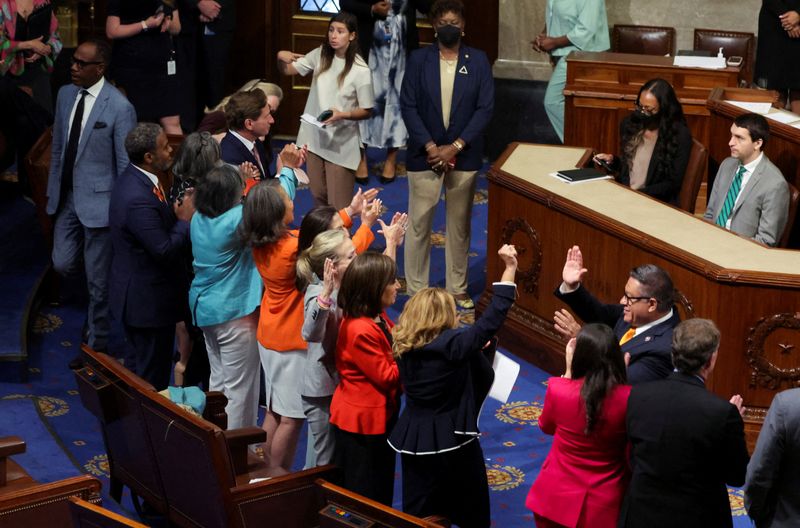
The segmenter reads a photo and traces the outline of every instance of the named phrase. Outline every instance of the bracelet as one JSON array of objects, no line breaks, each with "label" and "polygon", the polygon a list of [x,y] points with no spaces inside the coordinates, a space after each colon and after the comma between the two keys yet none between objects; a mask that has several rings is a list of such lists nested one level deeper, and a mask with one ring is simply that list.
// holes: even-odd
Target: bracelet
[{"label": "bracelet", "polygon": [[432,143],[430,144],[425,146],[425,150],[428,152],[430,152],[430,150],[436,147],[436,145]]},{"label": "bracelet", "polygon": [[332,306],[332,301],[329,297],[324,299],[320,296],[317,297],[317,302],[320,307],[324,309],[328,309]]},{"label": "bracelet", "polygon": [[142,31],[144,32],[148,30],[149,29],[144,19],[143,21],[142,19],[141,23]]},{"label": "bracelet", "polygon": [[459,140],[455,140],[452,144],[460,153],[463,150],[464,146]]}]

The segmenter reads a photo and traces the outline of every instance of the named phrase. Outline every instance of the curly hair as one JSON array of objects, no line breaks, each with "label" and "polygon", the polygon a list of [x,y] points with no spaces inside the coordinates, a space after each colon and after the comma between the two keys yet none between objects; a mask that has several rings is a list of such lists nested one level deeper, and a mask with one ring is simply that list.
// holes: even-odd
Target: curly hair
[{"label": "curly hair", "polygon": [[[681,105],[671,85],[666,80],[659,78],[648,80],[641,88],[637,96],[637,104],[644,92],[649,92],[657,99],[659,106],[658,140],[652,155],[658,161],[653,178],[658,180],[661,175],[666,176],[674,171],[674,163],[678,154],[679,128],[687,126]],[[636,149],[642,141],[644,126],[627,116],[623,122],[621,128],[622,162],[631,168]]]}]

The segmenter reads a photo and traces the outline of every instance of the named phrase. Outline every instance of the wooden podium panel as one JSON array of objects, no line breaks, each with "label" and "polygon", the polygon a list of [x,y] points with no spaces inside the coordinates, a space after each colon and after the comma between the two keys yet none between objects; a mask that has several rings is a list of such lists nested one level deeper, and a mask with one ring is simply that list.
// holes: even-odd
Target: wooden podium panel
[{"label": "wooden podium panel", "polygon": [[584,284],[603,302],[619,302],[630,269],[644,263],[654,263],[669,271],[678,291],[678,309],[682,318],[702,317],[714,320],[722,332],[720,355],[708,387],[724,398],[740,392],[748,409],[747,422],[759,424],[775,393],[800,383],[800,274],[800,252],[767,248],[609,180],[567,185],[548,173],[581,164],[588,149],[514,143],[510,146],[489,172],[489,216],[487,250],[487,289],[479,303],[484,309],[491,297],[491,282],[500,276],[500,263],[492,256],[501,243],[514,243],[520,250],[519,297],[501,333],[502,345],[553,374],[563,373],[563,341],[553,328],[552,316],[555,310],[566,307],[552,293],[561,281],[561,274],[568,247],[580,245],[588,272]]},{"label": "wooden podium panel", "polygon": [[712,89],[716,87],[737,87],[740,67],[716,70],[673,66],[673,57],[654,56],[605,52],[587,52],[577,51],[567,57],[567,79],[565,87],[565,145],[589,145],[601,152],[619,153],[619,124],[626,115],[631,112],[639,90],[646,81],[659,77],[668,81],[674,88],[681,103],[693,136],[705,145],[709,145],[709,113],[706,102]]}]

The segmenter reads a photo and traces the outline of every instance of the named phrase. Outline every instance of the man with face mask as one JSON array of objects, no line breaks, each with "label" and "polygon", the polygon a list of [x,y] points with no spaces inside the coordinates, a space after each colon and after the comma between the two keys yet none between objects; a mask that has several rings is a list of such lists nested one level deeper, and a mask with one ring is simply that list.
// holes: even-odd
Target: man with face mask
[{"label": "man with face mask", "polygon": [[169,204],[157,174],[167,171],[172,164],[172,149],[162,128],[154,123],[139,123],[126,137],[125,146],[130,163],[118,180],[111,195],[110,230],[113,252],[110,287],[111,311],[115,318],[123,323],[126,340],[134,354],[126,359],[125,365],[160,391],[168,387],[172,367],[176,322],[184,320],[188,281],[182,259],[189,246],[190,221],[194,210],[191,188],[184,196],[184,200]]},{"label": "man with face mask", "polygon": [[548,117],[559,139],[564,142],[564,116],[565,102],[563,92],[566,81],[566,56],[573,51],[607,51],[610,46],[609,34],[605,4],[605,0],[547,0],[545,18],[547,27],[530,43],[535,52],[549,53],[554,69],[545,93],[544,104]]},{"label": "man with face mask", "polygon": [[761,115],[750,113],[737,117],[731,127],[731,138],[729,142],[731,156],[722,162],[718,171],[708,203],[704,218],[723,228],[770,246],[775,246],[782,235],[788,219],[789,191],[787,183],[779,169],[762,152],[770,134],[767,120]]}]

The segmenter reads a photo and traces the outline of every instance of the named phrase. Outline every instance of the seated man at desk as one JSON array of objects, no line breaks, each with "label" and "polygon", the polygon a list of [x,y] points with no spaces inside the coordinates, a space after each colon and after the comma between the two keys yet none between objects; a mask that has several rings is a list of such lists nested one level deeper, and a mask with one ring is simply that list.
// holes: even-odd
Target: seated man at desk
[{"label": "seated man at desk", "polygon": [[775,246],[782,234],[788,219],[789,197],[788,186],[780,170],[762,153],[769,136],[769,126],[766,119],[759,114],[749,113],[738,116],[731,127],[731,138],[729,142],[731,157],[725,159],[720,165],[704,217],[708,221],[743,236],[749,237],[768,246]]},{"label": "seated man at desk", "polygon": [[[573,246],[568,252],[562,275],[563,282],[553,293],[564,302],[586,323],[603,323],[613,328],[614,332],[620,343],[627,367],[628,383],[633,384],[666,378],[673,369],[671,358],[671,348],[673,329],[681,321],[674,307],[674,286],[668,273],[657,265],[645,264],[631,270],[619,304],[603,304],[593,297],[581,283],[582,278],[588,271],[583,265],[582,253],[578,246]],[[580,327],[565,309],[555,313],[555,329],[568,337],[575,337]]]}]

